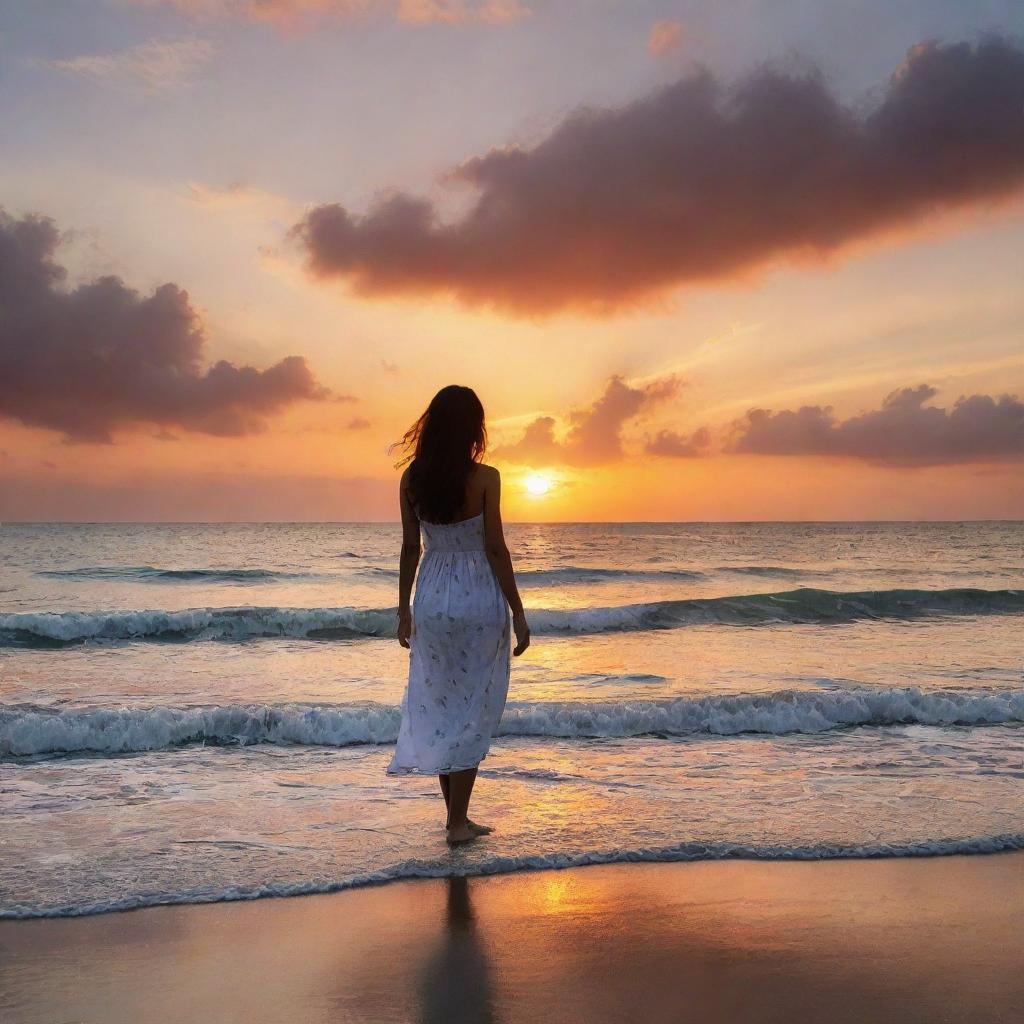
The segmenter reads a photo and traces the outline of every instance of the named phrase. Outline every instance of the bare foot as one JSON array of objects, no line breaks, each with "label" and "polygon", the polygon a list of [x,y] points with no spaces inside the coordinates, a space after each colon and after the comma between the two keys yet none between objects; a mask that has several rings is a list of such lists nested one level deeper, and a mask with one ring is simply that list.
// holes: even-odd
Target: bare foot
[{"label": "bare foot", "polygon": [[446,839],[449,845],[457,845],[470,842],[476,840],[480,835],[472,829],[468,823],[451,827],[447,831]]},{"label": "bare foot", "polygon": [[[478,835],[487,835],[492,834],[495,830],[493,826],[486,825],[478,823],[470,819],[467,819],[466,823],[468,827]],[[450,828],[450,825],[446,823],[445,828],[447,832]]]}]

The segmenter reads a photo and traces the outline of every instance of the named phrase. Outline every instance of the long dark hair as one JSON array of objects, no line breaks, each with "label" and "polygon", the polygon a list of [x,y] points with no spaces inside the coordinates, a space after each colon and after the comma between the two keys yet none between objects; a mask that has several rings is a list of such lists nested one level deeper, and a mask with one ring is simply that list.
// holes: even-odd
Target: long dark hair
[{"label": "long dark hair", "polygon": [[408,484],[411,498],[419,516],[429,522],[450,523],[460,518],[465,502],[467,482],[473,466],[482,458],[487,442],[484,409],[476,393],[468,386],[450,385],[438,391],[425,411],[390,450],[400,448],[406,453],[395,468],[409,464]]}]

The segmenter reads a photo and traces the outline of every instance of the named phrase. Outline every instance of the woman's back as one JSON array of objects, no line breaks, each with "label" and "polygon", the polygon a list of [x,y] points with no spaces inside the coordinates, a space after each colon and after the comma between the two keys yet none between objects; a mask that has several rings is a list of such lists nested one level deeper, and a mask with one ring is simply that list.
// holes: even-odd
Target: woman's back
[{"label": "woman's back", "polygon": [[[488,487],[497,476],[497,470],[486,464],[474,464],[469,470],[465,485],[465,496],[457,517],[450,522],[433,523],[426,517],[418,512],[420,523],[424,529],[429,526],[454,526],[478,518],[483,522],[483,515]],[[410,487],[416,471],[413,463],[403,477],[403,485]],[[417,504],[414,493],[412,498],[413,506]]]}]

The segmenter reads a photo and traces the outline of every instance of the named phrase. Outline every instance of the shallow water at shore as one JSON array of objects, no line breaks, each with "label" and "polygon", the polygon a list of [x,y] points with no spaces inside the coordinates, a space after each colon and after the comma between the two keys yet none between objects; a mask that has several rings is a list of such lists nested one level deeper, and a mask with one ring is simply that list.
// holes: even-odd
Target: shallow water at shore
[{"label": "shallow water at shore", "polygon": [[0,527],[0,774],[6,819],[1,915],[77,914],[121,907],[321,890],[422,874],[479,873],[607,860],[912,855],[1004,849],[1024,845],[1024,524],[637,524],[509,527],[536,638],[528,654],[514,663],[509,707],[481,777],[475,813],[499,823],[499,834],[452,859],[442,842],[438,793],[430,780],[385,780],[408,657],[392,639],[396,525]]}]

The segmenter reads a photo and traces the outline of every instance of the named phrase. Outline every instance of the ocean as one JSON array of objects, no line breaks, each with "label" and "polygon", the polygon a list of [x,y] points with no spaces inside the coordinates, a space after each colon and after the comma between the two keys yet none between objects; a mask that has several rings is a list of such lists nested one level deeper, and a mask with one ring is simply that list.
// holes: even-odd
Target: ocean
[{"label": "ocean", "polygon": [[443,805],[434,779],[387,777],[409,655],[392,639],[400,530],[397,524],[119,525],[0,525],[0,917],[77,915],[158,904],[204,902],[326,891],[396,879],[603,863],[743,857],[794,859],[983,853],[1024,847],[1024,523],[993,523],[508,525],[506,531],[533,632],[533,646],[513,665],[507,712],[481,772],[472,813],[498,830],[480,842],[450,851],[443,841]]}]

